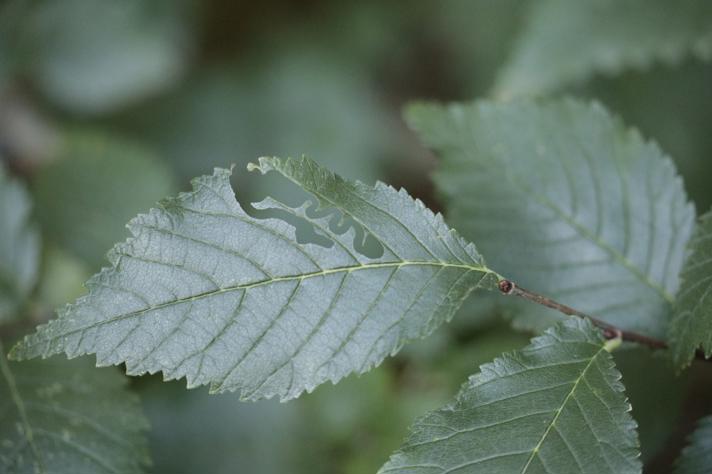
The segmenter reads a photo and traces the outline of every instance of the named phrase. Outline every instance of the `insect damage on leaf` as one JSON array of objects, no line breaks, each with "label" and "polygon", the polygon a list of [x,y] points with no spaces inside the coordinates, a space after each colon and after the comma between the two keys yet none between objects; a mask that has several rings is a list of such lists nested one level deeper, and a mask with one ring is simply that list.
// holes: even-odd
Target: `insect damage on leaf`
[{"label": "insect damage on leaf", "polygon": [[[294,209],[270,197],[253,205],[257,210],[276,209],[305,221],[333,244],[329,247],[296,241],[294,227],[277,218],[258,219],[245,212],[235,199],[228,170],[217,169],[213,175],[194,179],[192,192],[184,193],[128,223],[133,237],[113,248],[109,256],[112,265],[88,281],[89,293],[14,348],[11,356],[22,359],[64,352],[70,357],[94,352],[99,365],[126,363],[128,374],[163,372],[165,380],[186,377],[188,388],[208,384],[213,392],[239,391],[244,399],[278,397],[286,401],[327,381],[335,382],[352,372],[363,373],[400,349],[406,341],[426,335],[451,318],[462,302],[477,287],[495,289],[500,276],[488,268],[478,252],[419,201],[380,182],[373,186],[345,180],[307,159],[287,160],[263,158],[249,168],[264,173],[275,171],[315,197],[321,208],[333,209],[356,222],[341,235],[333,230],[331,215],[317,217],[307,211],[308,203]],[[360,233],[374,237],[383,250],[376,259],[358,252],[354,241]]]}]

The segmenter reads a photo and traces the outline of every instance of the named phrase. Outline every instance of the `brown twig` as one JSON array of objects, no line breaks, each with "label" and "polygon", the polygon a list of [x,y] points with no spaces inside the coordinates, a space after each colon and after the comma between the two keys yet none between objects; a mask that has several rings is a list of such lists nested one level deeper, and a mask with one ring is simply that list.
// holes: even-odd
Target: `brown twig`
[{"label": "brown twig", "polygon": [[[515,295],[536,303],[558,311],[566,315],[583,317],[589,319],[596,326],[602,329],[605,339],[614,339],[619,337],[624,341],[635,342],[649,347],[653,349],[667,349],[668,346],[666,342],[634,332],[623,330],[592,316],[560,303],[552,299],[520,287],[513,282],[507,279],[499,281],[499,288],[502,293],[506,295]],[[701,351],[696,351],[696,359],[712,361],[712,359],[706,359]]]}]

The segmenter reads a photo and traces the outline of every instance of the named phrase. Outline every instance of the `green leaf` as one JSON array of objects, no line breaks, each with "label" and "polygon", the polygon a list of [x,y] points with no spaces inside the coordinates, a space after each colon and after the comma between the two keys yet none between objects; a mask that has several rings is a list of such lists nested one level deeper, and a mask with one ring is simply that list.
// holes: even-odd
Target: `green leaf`
[{"label": "green leaf", "polygon": [[0,414],[0,471],[9,474],[130,474],[143,472],[141,466],[148,464],[147,444],[143,433],[148,427],[137,398],[126,391],[126,378],[114,370],[96,370],[88,360],[70,362],[60,359],[19,363],[7,363],[4,349],[0,343],[0,399],[3,405]]},{"label": "green leaf", "polygon": [[681,273],[682,287],[676,301],[674,315],[670,327],[670,342],[673,358],[678,368],[688,367],[698,348],[702,348],[706,357],[710,357],[712,353],[712,300],[709,296],[712,292],[712,211],[701,217],[693,238],[690,243],[691,253],[687,259]]},{"label": "green leaf", "polygon": [[712,415],[699,420],[697,428],[690,437],[688,441],[689,444],[683,450],[680,457],[677,459],[674,474],[703,474],[708,473],[712,464]]},{"label": "green leaf", "polygon": [[[244,167],[252,157],[263,155],[266,149],[276,155],[292,153],[296,149],[308,155],[321,157],[319,162],[345,177],[372,182],[381,175],[386,156],[390,156],[397,145],[390,127],[390,117],[371,89],[362,67],[343,63],[344,55],[314,52],[296,42],[281,42],[278,50],[243,57],[241,61],[202,68],[197,75],[172,94],[137,109],[122,118],[122,127],[156,145],[175,166],[181,178],[189,179],[213,167],[233,163]],[[236,175],[243,196],[256,196],[255,189],[262,184]],[[316,110],[320,113],[307,113]]]},{"label": "green leaf", "polygon": [[533,3],[527,24],[515,45],[510,59],[501,71],[495,90],[497,95],[504,97],[549,93],[563,86],[583,81],[595,74],[615,75],[627,69],[643,69],[655,62],[675,64],[692,55],[708,60],[712,58],[712,4],[706,0],[685,0],[678,2],[663,0],[635,0],[613,1],[587,0],[575,2],[564,0],[546,0]]},{"label": "green leaf", "polygon": [[[166,379],[186,377],[188,388],[210,383],[212,392],[239,391],[246,400],[278,396],[285,401],[330,379],[333,383],[352,372],[362,373],[396,352],[408,340],[425,336],[452,316],[466,296],[477,287],[495,288],[498,276],[488,268],[474,246],[465,242],[437,216],[407,194],[380,183],[373,187],[346,181],[305,158],[298,161],[263,158],[251,168],[265,173],[273,169],[315,196],[324,208],[311,210],[308,204],[293,209],[271,198],[254,205],[259,209],[278,209],[311,223],[329,246],[296,242],[293,227],[278,219],[251,217],[239,206],[229,182],[230,172],[222,169],[193,181],[193,191],[165,201],[162,207],[131,220],[129,227],[134,237],[115,247],[110,254],[111,266],[88,281],[89,295],[62,311],[59,318],[42,327],[13,350],[14,358],[27,358],[65,352],[69,357],[96,352],[99,365],[126,363],[128,374],[162,371]],[[382,255],[370,257],[360,253],[365,241],[380,246]],[[337,224],[337,216],[323,214],[334,207],[347,219]]]},{"label": "green leaf", "polygon": [[526,472],[620,474],[641,473],[636,424],[629,414],[630,406],[625,397],[623,387],[609,351],[614,341],[606,341],[587,319],[571,318],[551,328],[522,350],[508,353],[480,367],[480,372],[469,379],[452,404],[428,414],[416,421],[406,442],[379,473],[502,473]]},{"label": "green leaf", "polygon": [[0,162],[0,323],[15,317],[17,311],[27,298],[36,283],[38,271],[40,242],[39,235],[30,220],[31,200],[24,187],[17,181],[6,175],[4,168]]},{"label": "green leaf", "polygon": [[264,400],[248,404],[240,402],[233,394],[210,395],[205,391],[187,391],[178,383],[163,383],[157,377],[150,379],[142,379],[139,387],[141,400],[147,417],[150,423],[149,441],[153,463],[151,472],[158,474],[195,474],[200,473],[223,474],[251,473],[258,474],[297,473],[306,472],[296,468],[296,457],[307,450],[304,441],[313,437],[314,419],[305,419],[302,414],[304,407],[298,403],[283,404],[273,400]]},{"label": "green leaf", "polygon": [[[425,142],[437,152],[442,160],[434,180],[439,191],[445,198],[449,221],[476,244],[494,268],[522,285],[627,329],[662,338],[666,331],[671,304],[678,287],[678,275],[694,222],[694,207],[689,203],[671,160],[654,143],[645,141],[636,131],[627,129],[600,106],[567,99],[547,102],[479,103],[449,106],[417,105],[409,109],[406,117]],[[552,319],[552,313],[540,308],[528,308],[522,325],[537,326]]]},{"label": "green leaf", "polygon": [[176,83],[183,75],[191,42],[185,31],[184,5],[178,6],[179,2],[155,2],[150,7],[137,0],[117,2],[102,0],[88,2],[81,0],[49,0],[35,5],[29,18],[25,18],[23,33],[31,38],[32,43],[27,52],[33,59],[27,63],[31,77],[44,93],[57,104],[80,114],[96,114],[109,112],[158,92]]},{"label": "green leaf", "polygon": [[39,170],[33,184],[33,190],[37,204],[37,216],[48,239],[53,241],[96,268],[104,261],[107,249],[127,235],[124,223],[143,209],[152,205],[174,190],[174,183],[170,170],[151,150],[129,140],[100,132],[74,131],[67,134],[54,162]]}]

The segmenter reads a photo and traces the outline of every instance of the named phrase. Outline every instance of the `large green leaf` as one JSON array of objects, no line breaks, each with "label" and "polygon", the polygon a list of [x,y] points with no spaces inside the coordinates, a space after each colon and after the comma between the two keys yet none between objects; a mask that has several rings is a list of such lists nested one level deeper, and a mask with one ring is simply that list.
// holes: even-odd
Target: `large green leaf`
[{"label": "large green leaf", "polygon": [[[129,374],[162,371],[166,380],[185,376],[189,387],[210,383],[213,392],[241,390],[243,398],[255,399],[277,395],[283,399],[293,398],[325,381],[335,382],[351,372],[364,372],[398,350],[406,340],[424,336],[452,316],[466,296],[477,287],[495,288],[497,275],[487,268],[473,245],[465,242],[441,220],[408,194],[379,183],[375,187],[345,181],[306,158],[298,161],[264,158],[251,167],[265,173],[273,169],[314,195],[324,208],[311,210],[307,204],[293,209],[271,198],[254,205],[260,209],[277,209],[311,223],[328,245],[296,242],[293,227],[275,218],[257,219],[245,213],[235,199],[227,170],[217,169],[214,174],[193,180],[194,190],[164,202],[162,207],[130,221],[129,228],[135,237],[115,247],[110,254],[112,266],[88,281],[89,295],[63,310],[59,318],[42,327],[13,350],[14,358],[27,358],[65,352],[69,357],[96,352],[99,365],[126,363]],[[364,242],[381,247],[380,257],[363,255]],[[339,222],[324,210],[336,208],[347,220]]]},{"label": "large green leaf", "polygon": [[681,455],[676,462],[675,474],[705,474],[709,472],[712,465],[712,415],[701,419],[698,423],[698,427],[690,437],[688,446],[684,448]]},{"label": "large green leaf", "polygon": [[0,323],[14,317],[19,307],[25,300],[33,288],[37,278],[40,242],[38,233],[30,221],[31,203],[30,197],[23,186],[17,181],[6,175],[1,162],[0,164]]},{"label": "large green leaf", "polygon": [[606,341],[587,319],[572,318],[553,327],[522,350],[505,354],[491,363],[481,366],[480,371],[465,384],[452,404],[428,414],[416,421],[406,442],[379,473],[488,473],[559,473],[624,474],[641,472],[636,425],[629,413],[630,407],[623,392],[624,388],[609,352],[616,341]]},{"label": "large green leaf", "polygon": [[697,349],[702,348],[708,358],[712,355],[712,284],[712,211],[701,217],[693,239],[690,241],[691,253],[686,261],[681,274],[682,286],[676,302],[674,316],[670,326],[670,340],[672,348],[672,352],[676,365],[681,368],[689,365],[694,356]]},{"label": "large green leaf", "polygon": [[68,362],[62,359],[13,363],[5,360],[5,351],[0,343],[0,471],[7,474],[136,474],[142,472],[142,466],[148,463],[147,444],[143,433],[148,427],[137,398],[125,390],[126,378],[114,370],[95,370],[89,360]]},{"label": "large green leaf", "polygon": [[152,151],[134,142],[104,133],[84,131],[67,133],[55,161],[39,170],[34,180],[33,190],[37,204],[37,214],[46,236],[96,268],[104,261],[107,249],[127,235],[124,223],[139,212],[171,193],[175,188],[170,170]]},{"label": "large green leaf", "polygon": [[[694,225],[694,213],[672,163],[655,144],[644,140],[636,131],[627,129],[599,105],[566,100],[546,102],[481,103],[448,106],[417,105],[409,109],[406,117],[427,144],[438,152],[442,161],[435,177],[436,185],[445,198],[449,220],[487,256],[491,266],[521,284],[627,329],[661,337],[665,333],[687,241]],[[529,307],[527,325],[539,325],[548,319],[543,309]]]},{"label": "large green leaf", "polygon": [[501,72],[495,89],[497,94],[505,97],[548,93],[562,86],[581,81],[597,73],[613,75],[630,68],[642,69],[654,62],[677,63],[693,54],[708,60],[712,58],[712,4],[706,0],[686,0],[675,2],[664,0],[588,0],[573,2],[566,0],[546,0],[533,3],[527,23],[513,50],[511,58]]}]

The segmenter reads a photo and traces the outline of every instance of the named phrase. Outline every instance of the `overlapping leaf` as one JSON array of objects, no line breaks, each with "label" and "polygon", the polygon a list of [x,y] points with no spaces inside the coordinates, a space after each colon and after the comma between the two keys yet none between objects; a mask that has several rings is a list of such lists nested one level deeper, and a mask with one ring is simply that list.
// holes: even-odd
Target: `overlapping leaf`
[{"label": "overlapping leaf", "polygon": [[[685,250],[694,222],[694,212],[672,163],[655,144],[644,140],[636,131],[629,130],[598,105],[566,100],[547,102],[480,103],[444,107],[432,105],[413,106],[407,114],[410,123],[442,159],[434,181],[444,196],[450,222],[475,243],[495,269],[525,286],[625,328],[660,337],[665,334]],[[530,308],[526,325],[538,325],[547,318],[540,308]]]},{"label": "overlapping leaf", "polygon": [[[193,181],[194,190],[164,202],[163,206],[133,220],[128,226],[135,237],[115,247],[110,254],[112,266],[88,281],[89,294],[61,312],[59,318],[40,328],[12,351],[15,358],[27,358],[63,352],[70,356],[96,352],[99,365],[125,363],[130,374],[162,371],[167,379],[186,377],[189,387],[210,383],[213,392],[240,390],[244,398],[253,399],[275,396],[289,400],[325,381],[335,381],[352,372],[363,372],[398,350],[406,340],[424,336],[451,317],[466,296],[478,286],[494,287],[498,276],[487,268],[473,245],[465,242],[420,202],[379,182],[375,187],[345,181],[307,159],[297,161],[262,158],[253,168],[265,173],[273,169],[314,195],[325,208],[334,208],[355,223],[344,233],[329,216],[304,206],[295,209],[269,198],[255,206],[261,209],[278,209],[310,222],[331,247],[296,241],[293,228],[278,219],[257,219],[245,213],[235,199],[226,169]],[[379,257],[369,257],[360,252],[364,240],[378,243],[382,253]]]},{"label": "overlapping leaf", "polygon": [[708,212],[701,218],[693,238],[690,243],[692,252],[686,261],[682,271],[682,286],[675,305],[675,314],[670,326],[670,337],[673,357],[677,366],[681,368],[689,365],[694,356],[697,349],[701,347],[707,357],[712,356],[712,213]]},{"label": "overlapping leaf", "polygon": [[88,360],[68,362],[62,359],[16,363],[6,362],[4,348],[0,344],[0,471],[7,474],[137,474],[143,471],[142,466],[148,463],[147,444],[143,433],[147,428],[147,423],[141,412],[137,398],[125,390],[125,378],[114,370],[96,370]]},{"label": "overlapping leaf", "polygon": [[708,473],[712,464],[712,417],[708,416],[700,420],[697,428],[689,439],[689,445],[685,447],[675,466],[675,474],[703,474]]},{"label": "overlapping leaf", "polygon": [[37,278],[40,242],[38,233],[30,221],[31,203],[30,197],[22,185],[5,174],[4,168],[0,162],[0,322],[14,317],[17,310],[32,290]]},{"label": "overlapping leaf", "polygon": [[515,45],[512,56],[501,72],[496,88],[496,94],[507,97],[548,93],[560,87],[581,81],[597,73],[612,75],[631,68],[645,68],[655,61],[676,63],[693,54],[707,60],[712,59],[712,4],[705,0],[686,0],[678,2],[669,2],[665,0],[625,0],[621,1],[589,0],[574,2],[563,0],[545,0],[534,3],[523,32]]},{"label": "overlapping leaf", "polygon": [[624,388],[609,352],[615,341],[605,341],[599,332],[589,321],[576,318],[559,323],[522,350],[508,353],[486,365],[463,386],[454,403],[428,414],[416,421],[406,442],[379,473],[437,474],[452,473],[559,473],[624,474],[641,473],[635,423],[629,413],[630,407],[623,392]]}]

